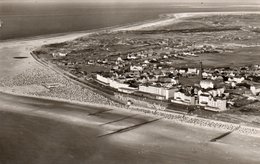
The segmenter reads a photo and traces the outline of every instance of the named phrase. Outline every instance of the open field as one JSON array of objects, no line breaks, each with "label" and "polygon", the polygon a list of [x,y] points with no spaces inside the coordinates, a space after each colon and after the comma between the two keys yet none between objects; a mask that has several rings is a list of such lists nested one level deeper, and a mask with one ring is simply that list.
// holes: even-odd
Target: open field
[{"label": "open field", "polygon": [[[75,50],[82,49],[80,55],[75,51],[68,58],[73,59],[79,59],[84,55],[87,59],[80,64],[84,69],[84,62],[91,62],[89,56],[98,58],[100,49],[95,49],[96,44],[89,46],[96,54],[85,52],[85,48],[88,44],[77,45],[81,39],[69,41],[83,35],[75,34],[69,36],[13,42],[7,42],[0,45],[0,63],[3,68],[0,72],[0,85],[10,93],[27,94],[37,96],[45,96],[51,99],[46,99],[0,94],[0,118],[1,122],[0,133],[0,163],[17,163],[18,160],[20,164],[37,163],[90,163],[183,163],[206,164],[210,163],[225,164],[223,163],[245,164],[250,163],[259,164],[259,137],[247,136],[233,133],[217,140],[221,136],[226,135],[226,131],[201,128],[175,123],[146,115],[142,113],[124,110],[115,110],[108,107],[104,108],[56,101],[50,98],[62,98],[71,102],[80,101],[113,106],[117,105],[106,98],[65,78],[56,72],[36,62],[29,53],[41,44],[54,44],[54,46],[75,46]],[[131,49],[138,50],[157,46],[145,45],[141,42],[142,46],[130,46],[126,49],[122,49],[122,53],[128,53]],[[188,61],[182,58],[172,57],[173,61],[183,62]],[[111,49],[111,56],[106,56],[101,59],[117,58]],[[58,84],[56,88],[46,88],[51,83]],[[80,60],[71,61],[70,68],[74,68],[75,64]],[[139,40],[141,36],[131,34],[132,38]],[[51,59],[51,54],[46,53],[45,59]],[[55,44],[66,40],[66,44]],[[107,54],[107,46],[102,53]],[[130,33],[125,33],[126,39]],[[68,68],[65,64],[61,68]],[[51,51],[56,52],[55,47]],[[161,37],[161,34],[154,37]],[[89,37],[84,37],[87,41]],[[88,63],[88,67],[93,66]]]},{"label": "open field", "polygon": [[[153,65],[167,69],[189,67],[198,67],[201,60],[203,63],[204,67],[237,67],[247,65],[259,64],[260,36],[257,30],[260,26],[256,21],[260,18],[260,14],[248,14],[234,13],[230,15],[226,14],[215,14],[210,15],[204,14],[198,14],[190,17],[185,15],[169,24],[170,20],[162,20],[162,26],[157,22],[131,28],[121,29],[97,33],[71,41],[46,45],[35,51],[38,57],[42,59],[56,64],[61,68],[81,78],[89,77],[92,73],[107,72],[115,66],[115,62],[119,57],[126,61],[126,65],[124,65],[117,71],[119,74],[129,70],[129,66],[134,64],[141,65],[147,60],[151,61],[151,66],[144,69],[148,73],[155,69]],[[199,82],[199,78],[194,76],[194,79],[188,78],[180,79],[181,84],[188,85],[192,85]],[[145,56],[135,59],[126,59],[131,54],[137,54],[140,53]],[[205,113],[205,116],[214,117],[215,114],[208,114],[208,112],[196,111],[195,113],[201,114]],[[257,122],[257,117],[245,124],[256,125],[252,122]],[[67,56],[59,57],[53,56],[57,53],[63,53]],[[234,112],[239,116],[244,117],[245,113]],[[221,114],[215,118],[220,119],[229,120],[226,118],[222,118]],[[241,122],[241,119],[237,118],[234,122]],[[186,53],[194,54],[196,55],[183,55]],[[167,58],[163,58],[166,54]]]},{"label": "open field", "polygon": [[[127,54],[146,51],[149,56],[138,61],[138,63],[147,59],[158,58],[164,54],[177,55],[181,58],[171,57],[167,60],[171,62],[170,67],[180,67],[195,66],[202,60],[204,65],[209,67],[214,66],[227,66],[234,65],[238,66],[243,65],[260,64],[260,59],[259,57],[260,35],[259,31],[260,27],[260,14],[238,14],[236,15],[216,15],[189,17],[185,17],[172,24],[167,24],[160,26],[153,26],[135,30],[96,34],[89,37],[82,37],[71,42],[67,42],[60,44],[46,45],[39,50],[39,57],[45,58],[56,63],[63,65],[63,68],[69,68],[64,63],[71,63],[70,68],[77,67],[77,70],[84,70],[84,66],[90,61],[106,60],[110,61],[115,60],[119,57],[125,58]],[[67,57],[53,59],[52,53],[61,52],[67,53]],[[180,56],[185,52],[195,53],[196,57],[190,56]]]}]

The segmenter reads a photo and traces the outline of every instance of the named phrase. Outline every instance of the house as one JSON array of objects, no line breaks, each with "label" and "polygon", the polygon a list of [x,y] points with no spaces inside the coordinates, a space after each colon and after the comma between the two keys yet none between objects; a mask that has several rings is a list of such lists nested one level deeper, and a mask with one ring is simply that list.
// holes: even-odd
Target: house
[{"label": "house", "polygon": [[255,68],[259,69],[260,67],[260,65],[256,64],[255,66],[254,64],[254,68]]},{"label": "house", "polygon": [[209,80],[203,80],[201,81],[200,82],[200,87],[204,89],[213,88],[214,88],[214,84],[213,81]]},{"label": "house", "polygon": [[148,81],[151,82],[157,82],[158,80],[158,78],[157,77],[153,75],[149,75],[148,77]]},{"label": "house", "polygon": [[142,63],[147,64],[151,63],[147,60],[146,60]]},{"label": "house", "polygon": [[148,82],[148,78],[145,76],[141,76],[138,80],[138,82],[143,83],[147,83]]},{"label": "house", "polygon": [[217,97],[213,97],[209,94],[200,94],[199,97],[199,105],[201,106],[205,106],[205,109],[213,111],[223,111],[227,110],[227,100],[222,98]]},{"label": "house", "polygon": [[213,97],[215,97],[220,96],[218,97],[222,96],[223,93],[224,95],[225,89],[223,86],[222,88],[212,89],[208,89],[200,90],[198,91],[198,95],[204,94],[208,94],[212,96]]},{"label": "house", "polygon": [[165,83],[173,83],[171,84],[175,85],[179,83],[179,80],[178,79],[173,77],[174,78],[167,77],[163,76],[165,77],[158,77],[158,82]]},{"label": "house", "polygon": [[117,60],[119,62],[123,62],[123,59],[120,57],[118,57]]},{"label": "house", "polygon": [[222,76],[213,76],[212,75],[211,80],[222,82],[224,81],[222,80],[224,80]]},{"label": "house", "polygon": [[130,59],[134,60],[138,58],[136,55],[132,54],[128,54],[127,57],[127,59],[132,60]]},{"label": "house", "polygon": [[128,72],[124,73],[124,76],[127,77],[140,77],[140,72],[138,71],[130,71],[132,72]]},{"label": "house", "polygon": [[89,60],[87,64],[92,65],[94,64],[94,60]]},{"label": "house", "polygon": [[258,95],[260,92],[260,84],[255,84],[251,86],[250,85],[250,89],[253,94],[254,95]]},{"label": "house", "polygon": [[112,69],[115,70],[119,70],[119,66],[117,65],[115,65],[115,67],[114,65]]},{"label": "house", "polygon": [[243,82],[245,79],[244,77],[229,77],[228,80],[230,82],[234,82],[238,84]]},{"label": "house", "polygon": [[203,78],[207,78],[210,77],[208,73],[206,72],[202,72],[202,76]]},{"label": "house", "polygon": [[192,75],[198,74],[198,70],[195,68],[188,68],[187,74],[194,74]]},{"label": "house", "polygon": [[218,98],[212,98],[210,99],[209,100],[209,101],[206,107],[205,108],[205,109],[215,111],[223,111],[227,110],[227,100]]},{"label": "house", "polygon": [[210,94],[206,93],[202,93],[204,94],[199,94],[199,100],[198,105],[202,106],[206,106],[208,103],[210,98]]},{"label": "house", "polygon": [[143,71],[143,67],[141,66],[130,66],[130,71]]},{"label": "house", "polygon": [[185,74],[186,72],[186,70],[184,69],[180,69],[178,72],[181,74]]},{"label": "house", "polygon": [[172,102],[181,104],[190,105],[194,105],[196,104],[195,97],[196,96],[193,96],[190,94],[185,93],[180,91],[176,92],[174,94],[174,99],[170,101]]}]

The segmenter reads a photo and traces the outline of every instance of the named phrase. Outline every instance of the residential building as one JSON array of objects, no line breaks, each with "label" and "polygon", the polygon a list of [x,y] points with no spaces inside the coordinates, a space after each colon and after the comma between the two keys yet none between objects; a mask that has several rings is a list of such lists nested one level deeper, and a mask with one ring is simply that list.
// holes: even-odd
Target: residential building
[{"label": "residential building", "polygon": [[205,94],[211,95],[213,97],[218,97],[216,96],[220,97],[223,93],[224,95],[225,89],[223,86],[222,88],[212,89],[206,89],[200,90],[198,91],[198,95]]},{"label": "residential building", "polygon": [[185,74],[186,72],[186,70],[182,69],[181,68],[178,72],[181,74]]},{"label": "residential building", "polygon": [[213,98],[209,99],[209,101],[206,107],[204,108],[208,110],[219,111],[223,111],[227,110],[227,100],[218,98]]},{"label": "residential building", "polygon": [[201,106],[205,106],[205,109],[215,111],[223,111],[227,110],[227,100],[222,98],[215,97],[215,98],[213,97],[209,94],[200,94],[199,97],[199,105]]},{"label": "residential building", "polygon": [[137,66],[133,65],[135,66],[130,66],[130,71],[143,71],[143,67],[141,66]]},{"label": "residential building", "polygon": [[198,74],[199,70],[196,69],[198,68],[188,68],[187,74],[194,74],[192,75]]},{"label": "residential building", "polygon": [[196,103],[195,98],[196,97],[191,95],[191,94],[184,93],[179,91],[177,92],[175,92],[174,95],[174,99],[170,101],[173,102],[182,104],[191,105],[195,105]]},{"label": "residential building", "polygon": [[228,80],[230,82],[234,82],[238,84],[243,82],[245,79],[244,77],[229,77]]},{"label": "residential building", "polygon": [[251,92],[255,95],[258,95],[260,92],[260,84],[255,84],[250,87]]},{"label": "residential building", "polygon": [[204,89],[213,88],[214,88],[214,84],[213,81],[209,80],[203,80],[201,81],[200,82],[200,87]]},{"label": "residential building", "polygon": [[173,83],[171,84],[175,85],[179,83],[179,80],[178,79],[173,77],[174,78],[167,77],[163,76],[165,77],[158,77],[158,82],[165,83]]}]

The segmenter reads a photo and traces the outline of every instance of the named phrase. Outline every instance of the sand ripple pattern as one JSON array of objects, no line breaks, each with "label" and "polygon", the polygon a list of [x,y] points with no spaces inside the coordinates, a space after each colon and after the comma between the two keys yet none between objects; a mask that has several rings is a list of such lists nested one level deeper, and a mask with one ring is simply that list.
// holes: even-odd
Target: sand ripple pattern
[{"label": "sand ripple pattern", "polygon": [[[82,88],[82,87],[70,81],[54,71],[51,70],[40,65],[36,65],[32,64],[30,68],[23,71],[22,73],[15,76],[11,77],[0,78],[0,90],[7,92],[17,92],[16,88],[19,86],[20,90],[19,94],[23,94],[36,96],[40,96],[58,98],[65,99],[73,101],[73,100],[83,102],[98,103],[98,104],[118,106],[115,102],[113,102],[105,97],[96,93],[91,90],[86,88]],[[61,84],[57,87],[53,88],[47,88],[39,92],[38,88],[42,86],[47,83],[56,83]],[[28,86],[32,87],[28,93]]]}]

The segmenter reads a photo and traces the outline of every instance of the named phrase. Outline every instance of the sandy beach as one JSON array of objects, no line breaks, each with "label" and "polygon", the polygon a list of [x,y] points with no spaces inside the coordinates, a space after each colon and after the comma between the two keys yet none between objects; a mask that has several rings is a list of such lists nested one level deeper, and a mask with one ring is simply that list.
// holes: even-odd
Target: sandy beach
[{"label": "sandy beach", "polygon": [[[236,134],[232,134],[215,142],[210,142],[211,139],[223,134],[223,131],[188,126],[181,124],[146,115],[133,111],[125,111],[99,107],[62,102],[55,100],[51,100],[0,94],[0,120],[1,125],[0,130],[0,143],[1,147],[0,152],[1,155],[0,162],[7,163],[17,163],[18,160],[20,164],[49,163],[59,163],[63,164],[78,163],[138,163],[184,163],[203,164],[222,164],[228,163],[233,164],[255,164],[259,163],[259,138]],[[19,120],[19,125],[15,120]]]},{"label": "sandy beach", "polygon": [[[83,162],[88,163],[177,163],[187,163],[202,164],[214,163],[218,164],[225,163],[244,164],[249,163],[256,164],[260,162],[259,155],[259,137],[251,137],[235,133],[215,143],[208,141],[213,138],[223,134],[223,130],[201,128],[165,120],[160,117],[147,115],[140,112],[122,109],[119,104],[115,103],[103,96],[98,94],[91,90],[80,86],[54,71],[40,64],[29,53],[40,45],[67,41],[92,34],[88,33],[76,32],[64,36],[48,37],[38,37],[33,39],[15,40],[0,43],[0,91],[12,94],[0,93],[0,117],[4,124],[0,129],[2,133],[0,140],[0,145],[3,145],[0,154],[3,155],[2,161],[8,161],[13,153],[18,154],[11,159],[24,163],[38,163],[40,159],[42,163],[75,163]],[[184,18],[195,16],[218,14],[220,13],[181,13],[171,15],[166,19],[145,22],[145,24],[140,23],[130,26],[118,27],[110,31],[133,30],[164,25],[180,21]],[[100,136],[116,132],[122,128],[132,127],[136,127],[129,130],[104,137]],[[51,90],[43,86],[48,83],[56,83],[60,86]],[[20,124],[14,123],[12,119],[20,119]],[[7,151],[11,149],[16,151],[11,153]],[[231,12],[236,15],[242,12]],[[143,126],[134,126],[145,123]],[[23,97],[18,95],[28,95]],[[25,147],[20,145],[30,145]],[[117,158],[117,162],[112,161]]]},{"label": "sandy beach", "polygon": [[[8,93],[32,96],[63,99],[72,102],[74,101],[81,102],[121,107],[122,106],[110,100],[103,96],[98,94],[91,90],[80,86],[74,83],[63,76],[39,63],[30,55],[30,52],[42,45],[67,41],[81,37],[85,37],[98,31],[85,32],[87,33],[77,32],[62,36],[46,37],[37,37],[29,39],[5,41],[1,42],[0,49],[1,60],[0,61],[1,68],[0,73],[0,91]],[[215,12],[202,12],[198,13],[187,13],[167,14],[165,18],[152,21],[148,21],[120,27],[109,28],[100,30],[105,32],[111,31],[113,32],[127,30],[136,30],[159,26],[162,26],[179,22],[188,17],[205,16],[220,14],[231,14],[235,15],[246,14],[260,14],[260,12],[223,12],[219,13]],[[45,84],[51,84],[53,83],[58,84],[58,88],[50,89],[45,87]]]},{"label": "sandy beach", "polygon": [[160,20],[148,22],[144,24],[141,24],[133,25],[129,27],[124,27],[117,29],[114,30],[117,31],[137,30],[149,28],[164,26],[179,22],[186,18],[199,17],[205,16],[220,15],[236,15],[255,14],[260,14],[260,12],[256,11],[254,12],[243,11],[239,12],[201,12],[187,13],[183,13],[165,14],[165,16],[166,18]]},{"label": "sandy beach", "polygon": [[[48,44],[62,42],[71,40],[98,32],[98,31],[82,32],[77,32],[69,34],[57,36],[46,36],[37,37],[29,39],[4,41],[0,45],[0,52],[1,58],[0,63],[1,67],[0,74],[0,91],[23,94],[31,95],[35,95],[51,97],[64,98],[69,100],[73,100],[96,103],[98,103],[101,101],[94,101],[103,99],[105,104],[110,104],[109,100],[97,94],[92,91],[86,89],[82,89],[80,86],[76,85],[55,72],[41,65],[32,58],[30,52],[44,44]],[[100,31],[110,31],[112,32],[128,30],[136,30],[159,26],[162,26],[179,22],[186,18],[190,17],[203,16],[207,16],[219,14],[231,14],[235,15],[244,14],[260,14],[260,12],[223,12],[219,13],[215,12],[201,12],[197,13],[187,13],[167,14],[164,18],[151,21],[140,22],[135,24],[126,26],[103,29]],[[42,86],[47,83],[60,83],[62,87],[56,88],[56,91],[47,89]],[[85,96],[87,92],[90,96]],[[94,97],[90,99],[85,97]],[[97,96],[98,98],[94,98]]]},{"label": "sandy beach", "polygon": [[[0,63],[2,67],[1,72],[1,79],[5,81],[10,81],[8,79],[27,71],[24,70],[31,68],[39,68],[40,66],[35,63],[35,60],[31,57],[30,52],[42,45],[47,44],[63,42],[75,39],[81,37],[89,35],[93,33],[100,32],[100,31],[93,31],[91,32],[76,32],[69,34],[62,35],[58,34],[58,36],[52,35],[46,37],[42,36],[31,38],[20,39],[18,40],[2,41],[0,45],[1,59]],[[103,29],[101,31],[110,31],[114,32],[121,31],[134,30],[138,30],[152,27],[170,25],[168,24],[176,23],[188,17],[207,16],[219,14],[223,15],[232,14],[230,15],[252,14],[260,14],[260,12],[220,12],[222,13],[216,12],[197,12],[195,13],[188,13],[166,14],[166,18],[150,21],[140,22],[135,24],[119,27]],[[25,59],[13,59],[16,57],[25,57]],[[0,83],[4,87],[4,82]]]}]

